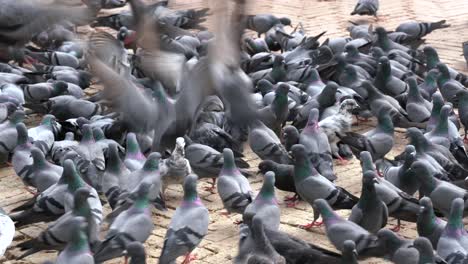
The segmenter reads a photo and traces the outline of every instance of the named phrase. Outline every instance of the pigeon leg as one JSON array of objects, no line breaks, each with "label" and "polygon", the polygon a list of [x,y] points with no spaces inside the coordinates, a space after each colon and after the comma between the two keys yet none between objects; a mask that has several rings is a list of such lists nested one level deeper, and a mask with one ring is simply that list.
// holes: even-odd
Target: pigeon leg
[{"label": "pigeon leg", "polygon": [[243,220],[241,219],[239,220],[237,220],[233,222],[235,225],[239,225],[243,223]]},{"label": "pigeon leg", "polygon": [[465,131],[464,142],[466,144],[468,144],[468,135]]},{"label": "pigeon leg", "polygon": [[25,190],[34,196],[38,195],[37,194],[37,191],[34,189],[28,186],[23,187],[25,188]]},{"label": "pigeon leg", "polygon": [[397,219],[397,226],[391,229],[391,231],[395,232],[399,232],[401,228],[401,223],[400,219]]},{"label": "pigeon leg", "polygon": [[291,201],[293,202],[298,200],[299,198],[298,194],[297,193],[292,196],[286,196],[284,199],[284,201]]},{"label": "pigeon leg", "polygon": [[197,255],[193,254],[193,255],[190,253],[186,254],[186,255],[182,263],[183,264],[188,264],[194,260],[197,260]]},{"label": "pigeon leg", "polygon": [[286,203],[286,207],[291,208],[295,208],[298,203],[299,203],[299,199],[296,200],[287,202]]},{"label": "pigeon leg", "polygon": [[209,187],[205,187],[205,191],[211,192],[213,194],[215,193],[216,185],[216,178],[212,178],[211,186]]},{"label": "pigeon leg", "polygon": [[343,166],[347,165],[348,164],[348,160],[345,159],[339,155],[337,155],[339,161],[338,163]]},{"label": "pigeon leg", "polygon": [[321,221],[315,221],[314,219],[314,221],[308,224],[304,225],[300,225],[299,228],[307,230],[311,229],[313,227],[319,227],[323,225],[323,222]]},{"label": "pigeon leg", "polygon": [[125,256],[124,259],[124,264],[128,264],[128,256]]}]

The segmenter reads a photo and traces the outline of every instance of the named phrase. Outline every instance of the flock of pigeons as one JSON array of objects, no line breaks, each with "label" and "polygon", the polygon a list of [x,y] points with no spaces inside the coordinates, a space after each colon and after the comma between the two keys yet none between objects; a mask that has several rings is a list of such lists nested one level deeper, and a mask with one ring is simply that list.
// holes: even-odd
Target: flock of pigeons
[{"label": "flock of pigeons", "polygon": [[[97,17],[99,9],[125,6],[122,0],[87,0],[85,6],[66,6],[59,0],[50,5],[40,5],[32,1],[4,0],[0,12],[0,162],[10,165],[34,197],[8,213],[0,210],[0,250],[2,255],[13,239],[16,228],[40,222],[51,222],[36,238],[15,245],[24,252],[18,259],[45,250],[60,250],[56,263],[79,264],[98,263],[124,256],[133,264],[146,263],[144,244],[154,229],[151,207],[166,211],[165,190],[170,185],[183,185],[184,196],[168,227],[159,263],[175,263],[177,258],[184,256],[184,264],[193,260],[191,253],[208,233],[209,213],[197,194],[198,178],[213,178],[212,191],[218,193],[228,214],[242,214],[238,251],[233,263],[358,263],[358,259],[381,257],[397,263],[468,263],[468,236],[462,221],[468,210],[468,157],[459,129],[468,127],[468,77],[440,61],[436,49],[424,44],[424,37],[435,30],[450,27],[445,22],[404,22],[393,31],[370,25],[349,26],[350,37],[332,38],[319,42],[324,33],[308,37],[300,24],[288,33],[291,20],[270,15],[245,15],[245,0],[217,1],[213,9],[170,10],[165,0],[147,6],[139,0],[129,0],[131,9],[114,15]],[[324,224],[329,241],[343,254],[336,254],[279,231],[280,211],[275,195],[275,188],[292,193],[288,207],[303,199],[313,207],[315,221],[302,227],[307,229]],[[354,156],[361,160],[363,174],[361,198],[334,184],[333,158],[344,164]],[[242,153],[245,141],[260,158],[259,171],[264,174],[263,185],[255,197],[247,179],[250,174]],[[404,239],[385,227],[389,216],[402,221],[416,222],[419,237],[413,240]],[[409,143],[403,152],[392,160],[384,158],[394,145],[394,127],[406,128]],[[360,0],[352,14],[376,16],[379,5],[377,0]],[[76,37],[75,28],[84,25],[112,28],[117,31],[117,37],[102,30],[95,31],[84,40]],[[375,128],[363,134],[350,131],[355,116],[359,123],[371,117],[378,118]],[[24,123],[27,114],[43,114],[39,126],[27,128]],[[87,98],[83,91],[96,81],[105,88]],[[214,33],[207,31],[200,25],[213,13]],[[351,209],[350,219],[343,219],[334,210]],[[113,211],[104,217],[102,203],[108,203]],[[104,222],[110,224],[103,239],[99,235]],[[245,36],[245,28],[257,32],[258,38]]]}]

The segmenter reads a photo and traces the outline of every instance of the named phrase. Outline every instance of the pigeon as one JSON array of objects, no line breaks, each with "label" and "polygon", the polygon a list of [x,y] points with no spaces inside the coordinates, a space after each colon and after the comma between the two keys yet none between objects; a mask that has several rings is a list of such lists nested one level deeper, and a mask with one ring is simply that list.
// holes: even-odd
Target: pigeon
[{"label": "pigeon", "polygon": [[292,126],[293,125],[288,125],[283,128],[283,141],[284,146],[287,151],[290,151],[291,147],[294,145],[299,143],[299,140],[300,134],[296,127]]},{"label": "pigeon", "polygon": [[[272,245],[269,240],[266,234],[266,228],[261,218],[254,218],[249,228],[248,234],[243,234],[243,230],[241,228],[241,233],[239,245],[239,251],[238,255],[234,258],[234,263],[238,264],[245,263],[266,263],[281,264],[286,263],[285,258],[278,253]],[[247,237],[243,236],[247,235]]]},{"label": "pigeon", "polygon": [[405,148],[405,159],[402,164],[397,166],[393,166],[386,164],[385,160],[380,160],[376,162],[377,168],[386,180],[409,195],[414,195],[419,188],[420,184],[418,178],[414,175],[409,172],[411,166],[416,159],[416,153],[415,149],[413,145],[407,145]]},{"label": "pigeon", "polygon": [[260,39],[260,35],[265,33],[278,24],[282,24],[286,26],[291,26],[291,21],[289,18],[285,17],[278,18],[273,15],[269,14],[258,14],[256,15],[247,16],[246,19],[246,27],[251,30],[258,32],[258,36]]},{"label": "pigeon", "polygon": [[393,123],[388,113],[388,109],[382,108],[378,115],[378,120],[377,127],[363,134],[352,132],[348,132],[343,135],[339,135],[341,142],[350,146],[353,153],[357,158],[362,151],[368,151],[371,155],[374,161],[382,158],[392,149],[394,142],[394,130]]},{"label": "pigeon", "polygon": [[341,263],[344,264],[358,264],[358,254],[356,250],[356,246],[353,240],[346,240],[343,244],[342,254],[342,258]]},{"label": "pigeon", "polygon": [[280,135],[282,125],[286,122],[289,114],[288,103],[288,97],[289,87],[286,83],[281,83],[275,91],[275,96],[272,104],[258,110],[258,115],[260,119],[264,124],[275,132],[279,137]]},{"label": "pigeon", "polygon": [[66,212],[70,211],[73,207],[73,195],[75,191],[81,187],[85,187],[89,189],[91,193],[90,197],[88,199],[89,204],[94,215],[98,218],[102,218],[102,206],[97,193],[95,189],[85,183],[81,178],[74,164],[71,160],[65,160],[63,167],[64,169],[61,177],[57,183],[52,185],[40,194],[24,204],[12,210],[15,211],[24,210],[22,211],[11,215],[12,220],[16,222],[15,224],[17,228],[24,225],[45,221],[49,221],[57,219]]},{"label": "pigeon", "polygon": [[95,137],[96,144],[98,144],[100,146],[105,157],[108,157],[108,151],[110,144],[116,144],[118,147],[120,152],[123,153],[125,152],[125,149],[121,146],[115,140],[106,138],[102,129],[98,127],[94,127],[93,129],[92,127],[93,135],[94,139]]},{"label": "pigeon", "polygon": [[176,139],[176,145],[174,149],[169,158],[163,160],[161,165],[162,187],[163,193],[168,186],[174,184],[183,184],[184,180],[187,175],[191,174],[192,170],[189,161],[185,157],[185,142],[184,138],[180,137]]},{"label": "pigeon", "polygon": [[196,248],[208,231],[209,217],[208,211],[199,198],[196,190],[197,182],[197,176],[192,174],[187,176],[184,183],[184,197],[182,203],[176,210],[172,218],[165,236],[164,243],[159,262],[162,264],[173,263],[180,256],[185,256],[185,261],[191,259],[190,253]]},{"label": "pigeon", "polygon": [[39,103],[55,96],[63,94],[67,91],[68,87],[67,83],[60,81],[53,83],[48,82],[44,83],[29,84],[22,87],[24,92],[25,101],[32,103]]},{"label": "pigeon", "polygon": [[32,145],[30,140],[28,136],[28,132],[26,127],[23,122],[16,125],[17,135],[17,143],[12,156],[11,161],[15,172],[23,181],[27,185],[31,184],[26,177],[26,172],[30,167],[32,165],[33,161],[31,154]]},{"label": "pigeon", "polygon": [[124,192],[129,191],[121,188],[129,181],[130,171],[124,164],[119,155],[118,150],[116,144],[109,144],[109,155],[106,163],[106,169],[103,174],[101,178],[100,184],[101,188],[107,199],[111,208],[115,209],[120,195]]},{"label": "pigeon", "polygon": [[324,220],[326,233],[328,238],[335,248],[341,251],[343,251],[345,241],[350,240],[356,244],[356,248],[358,255],[363,257],[368,256],[376,256],[381,255],[378,243],[378,238],[353,222],[343,219],[335,213],[328,203],[328,202],[323,199],[318,199],[313,203]]},{"label": "pigeon", "polygon": [[58,264],[91,264],[95,263],[93,256],[93,254],[90,249],[89,244],[88,238],[84,230],[86,226],[85,220],[81,217],[76,217],[70,225],[76,227],[72,229],[72,233],[71,240],[67,244],[64,250],[60,252],[55,263]]},{"label": "pigeon", "polygon": [[381,229],[377,234],[378,238],[382,248],[385,253],[384,258],[390,260],[395,263],[417,263],[419,258],[419,254],[417,250],[413,246],[413,242],[414,241],[398,237],[398,235],[388,229]]},{"label": "pigeon", "polygon": [[265,174],[263,184],[258,195],[245,209],[243,213],[243,223],[244,223],[250,226],[253,220],[259,218],[264,224],[268,229],[278,230],[280,223],[280,209],[276,200],[274,184],[275,184],[275,173],[270,171]]},{"label": "pigeon", "polygon": [[439,29],[441,29],[450,27],[450,25],[446,24],[446,20],[440,20],[442,21],[432,22],[421,22],[411,21],[405,22],[399,25],[396,29],[397,32],[403,32],[407,34],[413,38],[418,39],[422,38],[429,34],[433,31]]},{"label": "pigeon", "polygon": [[465,259],[466,259],[468,252],[467,253],[468,243],[468,234],[464,228],[463,219],[464,204],[464,200],[460,198],[456,198],[451,201],[450,209],[450,213],[448,216],[448,221],[446,226],[444,230],[439,239],[437,246],[437,251],[438,255],[444,259],[449,263],[452,263],[451,260],[459,258],[460,256]]},{"label": "pigeon", "polygon": [[55,117],[51,115],[45,115],[39,126],[28,129],[28,133],[29,137],[33,139],[33,145],[40,149],[44,154],[48,154],[55,140],[55,136],[58,132],[59,127],[55,120]]},{"label": "pigeon", "polygon": [[130,258],[129,264],[146,264],[146,252],[144,247],[143,244],[137,241],[133,241],[126,246],[126,257]]},{"label": "pigeon", "polygon": [[[426,131],[430,131],[433,130],[437,123],[439,119],[440,112],[442,108],[445,104],[444,100],[440,92],[435,92],[432,96],[432,101],[433,105],[430,118],[425,129]],[[453,113],[451,113],[449,118],[451,122],[455,124],[458,128],[459,125],[457,125],[458,121],[458,117]]]},{"label": "pigeon", "polygon": [[62,163],[64,155],[64,154],[70,150],[74,149],[79,143],[78,142],[74,140],[74,136],[73,132],[67,132],[65,136],[64,140],[59,141],[55,141],[51,149],[50,155],[52,159],[52,161],[58,164],[58,163]]},{"label": "pigeon", "polygon": [[134,203],[130,208],[118,215],[111,225],[103,241],[98,246],[94,252],[94,260],[99,263],[122,256],[128,244],[134,241],[145,242],[151,234],[154,227],[151,216],[151,211],[149,205],[149,198],[150,184],[144,183],[139,186]]},{"label": "pigeon", "polygon": [[421,194],[427,196],[432,200],[433,204],[436,209],[441,211],[445,216],[449,215],[451,203],[456,198],[460,198],[465,199],[468,194],[466,190],[455,185],[449,182],[439,180],[434,177],[429,173],[427,168],[422,161],[417,161],[412,164],[411,169],[420,181],[421,182],[420,191]]},{"label": "pigeon", "polygon": [[424,79],[424,82],[420,83],[418,86],[419,89],[421,94],[426,100],[430,101],[434,93],[437,92],[438,87],[437,84],[437,79],[438,71],[435,69],[433,69],[428,71]]},{"label": "pigeon", "polygon": [[[451,140],[449,137],[449,126],[451,125],[455,126],[453,123],[449,121],[449,115],[452,110],[449,105],[444,105],[440,111],[439,118],[434,128],[430,131],[424,134],[425,138],[434,144],[437,144],[445,147],[450,150],[451,144]],[[456,131],[458,137],[458,130],[457,132]]]},{"label": "pigeon", "polygon": [[417,263],[439,263],[441,259],[436,261],[436,256],[435,256],[433,247],[428,239],[424,237],[419,237],[415,239],[413,243],[413,247],[417,249],[419,254],[419,262]]},{"label": "pigeon", "polygon": [[208,123],[201,124],[195,129],[190,133],[190,137],[194,142],[210,146],[218,151],[222,151],[225,148],[231,148],[237,152],[241,152],[241,148],[236,140],[234,140],[232,136],[225,131],[220,127],[214,124]]},{"label": "pigeon", "polygon": [[458,110],[460,121],[463,125],[464,129],[464,135],[465,133],[464,139],[465,143],[468,142],[467,136],[468,136],[467,132],[468,130],[468,92],[464,90],[456,94],[459,102],[459,112]]},{"label": "pigeon", "polygon": [[17,141],[17,132],[16,125],[24,120],[25,115],[22,110],[16,110],[12,115],[7,118],[9,119],[0,124],[0,165],[8,161],[9,153],[15,149]]},{"label": "pigeon", "polygon": [[[358,199],[342,188],[336,186],[326,178],[318,173],[311,163],[307,156],[305,146],[298,144],[293,146],[291,150],[294,160],[294,179],[296,190],[300,197],[311,205],[318,199],[326,199],[330,206],[336,209],[350,209],[356,204]],[[314,206],[313,205],[314,213],[314,221],[302,227],[308,229],[314,226],[319,226],[322,224],[317,222],[319,215]]]},{"label": "pigeon", "polygon": [[374,82],[374,84],[381,92],[390,96],[395,96],[399,95],[403,93],[408,89],[406,83],[392,75],[391,70],[392,72],[392,68],[390,62],[387,57],[380,57],[376,75]]},{"label": "pigeon", "polygon": [[421,123],[429,120],[431,113],[432,108],[432,104],[422,97],[419,89],[420,89],[417,85],[416,79],[412,77],[407,79],[409,89],[408,96],[405,109],[408,114],[408,119],[414,122]]},{"label": "pigeon", "polygon": [[223,167],[218,177],[217,185],[217,189],[223,203],[224,207],[228,213],[236,213],[243,214],[246,208],[252,201],[252,190],[248,181],[239,171],[235,165],[233,153],[230,149],[224,149],[223,154],[224,164],[223,162]]},{"label": "pigeon", "polygon": [[0,228],[2,231],[0,235],[0,256],[3,256],[6,250],[10,245],[13,240],[15,233],[15,226],[12,220],[11,219],[5,212],[1,207],[0,210]]},{"label": "pigeon", "polygon": [[50,162],[46,160],[44,155],[42,151],[37,148],[31,147],[30,154],[34,162],[30,165],[26,165],[20,173],[20,175],[25,175],[21,178],[30,186],[36,188],[39,193],[44,192],[48,188],[54,184],[58,182],[63,172],[63,168]]},{"label": "pigeon", "polygon": [[301,144],[307,149],[307,153],[309,158],[318,172],[324,176],[329,180],[332,181],[336,180],[336,176],[333,171],[332,155],[331,150],[326,133],[320,128],[318,118],[319,120],[319,113],[318,109],[312,109],[310,113],[308,121],[306,126],[301,133],[299,139],[299,144]]},{"label": "pigeon", "polygon": [[[383,202],[387,205],[389,216],[396,218],[398,221],[398,226],[393,230],[398,231],[400,227],[400,220],[408,221],[412,222],[416,222],[418,214],[420,210],[419,201],[411,196],[407,194],[383,178],[381,177],[374,177],[376,182],[375,187],[377,194]],[[360,155],[362,170],[364,173],[368,171],[376,172],[370,153],[364,150]]]},{"label": "pigeon", "polygon": [[127,135],[126,146],[126,151],[127,151],[125,156],[124,163],[126,166],[130,171],[134,171],[142,168],[146,160],[146,158],[142,153],[135,134],[133,133],[128,133]]},{"label": "pigeon", "polygon": [[459,82],[451,77],[449,70],[449,69],[446,65],[442,63],[438,63],[437,66],[438,72],[439,70],[439,75],[437,79],[438,86],[440,91],[442,95],[445,100],[454,104],[454,106],[457,106],[456,95],[459,91],[461,91],[465,89],[464,85]]},{"label": "pigeon", "polygon": [[280,141],[277,135],[260,121],[259,120],[254,122],[250,128],[249,139],[249,143],[252,150],[258,156],[263,160],[272,160],[279,163],[284,164],[290,164],[290,159],[286,150]]},{"label": "pigeon", "polygon": [[358,0],[358,1],[351,15],[359,14],[357,15],[372,15],[376,17],[377,16],[377,12],[379,8],[379,0]]},{"label": "pigeon", "polygon": [[47,102],[37,104],[35,103],[27,103],[23,105],[33,111],[33,112],[41,114],[50,114],[54,116],[59,120],[64,120],[81,117],[90,118],[97,114],[101,114],[103,110],[100,105],[83,99],[78,99],[71,95],[61,95],[50,98]]},{"label": "pigeon", "polygon": [[375,180],[376,176],[374,172],[367,171],[369,172],[364,172],[362,186],[361,196],[357,204],[352,208],[351,213],[348,220],[353,222],[359,225],[368,231],[372,233],[376,233],[382,228],[386,225],[388,217],[388,210],[386,205],[380,198],[377,194],[375,188]]},{"label": "pigeon", "polygon": [[74,195],[74,205],[72,210],[63,215],[43,231],[35,238],[21,243],[17,245],[22,251],[27,250],[16,259],[20,259],[43,250],[62,250],[71,239],[73,231],[76,227],[72,225],[77,217],[83,217],[87,222],[86,233],[89,239],[91,239],[90,244],[95,246],[98,241],[99,227],[102,219],[95,218],[92,213],[87,200],[90,195],[90,190],[86,188],[79,188]]},{"label": "pigeon", "polygon": [[352,112],[359,107],[357,103],[354,99],[345,99],[340,103],[340,107],[338,112],[336,115],[332,115],[326,118],[321,120],[318,125],[327,136],[330,145],[331,151],[333,156],[339,158],[343,163],[344,159],[339,155],[339,148],[337,144],[339,142],[339,138],[337,137],[337,133],[345,133],[351,131],[351,126],[353,121]]},{"label": "pigeon", "polygon": [[434,248],[436,248],[438,243],[439,239],[443,232],[447,223],[443,220],[439,218],[435,215],[431,199],[428,197],[423,197],[420,201],[421,209],[418,215],[417,224],[417,229],[419,237],[424,237],[428,239]]},{"label": "pigeon", "polygon": [[[260,173],[265,174],[269,171],[274,172],[275,178],[274,184],[276,188],[283,191],[295,193],[295,196],[297,196],[294,181],[294,166],[286,164],[280,164],[270,160],[266,160],[259,163],[258,168]],[[289,200],[294,198],[287,197],[285,200]]]}]

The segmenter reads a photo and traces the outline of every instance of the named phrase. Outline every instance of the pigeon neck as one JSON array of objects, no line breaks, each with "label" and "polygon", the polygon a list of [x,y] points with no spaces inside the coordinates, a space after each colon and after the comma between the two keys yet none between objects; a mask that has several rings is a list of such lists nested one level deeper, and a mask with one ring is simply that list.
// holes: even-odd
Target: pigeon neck
[{"label": "pigeon neck", "polygon": [[139,159],[140,159],[144,158],[143,154],[142,154],[138,144],[136,141],[136,139],[128,139],[127,142],[127,155],[132,158]]},{"label": "pigeon neck", "polygon": [[449,216],[445,231],[449,236],[458,237],[462,236],[465,230],[464,231],[463,220],[462,222],[463,216],[463,210],[462,208],[458,209],[459,208],[455,209],[452,208],[452,209]]},{"label": "pigeon neck", "polygon": [[72,237],[71,244],[71,248],[74,252],[75,251],[89,250],[89,246],[87,237],[85,233],[81,230],[77,231],[75,231],[75,233]]},{"label": "pigeon neck", "polygon": [[18,145],[29,145],[29,140],[28,136],[27,131],[22,131],[18,133],[17,144]]},{"label": "pigeon neck", "polygon": [[274,184],[270,179],[266,178],[264,183],[261,188],[260,192],[256,199],[266,200],[270,200],[275,197],[275,189]]},{"label": "pigeon neck", "polygon": [[391,76],[391,70],[390,65],[386,63],[382,63],[381,66],[379,73],[377,78],[381,77],[381,80],[385,81],[389,79]]},{"label": "pigeon neck", "polygon": [[378,119],[378,126],[377,128],[381,131],[388,134],[393,134],[394,132],[394,128],[393,124],[391,120],[388,116],[383,116]]},{"label": "pigeon neck", "polygon": [[232,172],[230,173],[236,174],[238,171],[237,167],[234,161],[234,159],[233,157],[229,155],[225,155],[224,157],[223,166],[222,170],[225,172]]},{"label": "pigeon neck", "polygon": [[112,172],[116,173],[121,172],[121,169],[124,168],[124,165],[117,152],[118,151],[110,151],[109,156],[109,168]]},{"label": "pigeon neck", "polygon": [[438,134],[443,135],[447,135],[448,133],[448,116],[445,114],[440,114],[439,117],[439,121],[436,126],[434,131]]},{"label": "pigeon neck", "polygon": [[146,209],[148,207],[149,201],[147,194],[145,195],[139,196],[135,202],[135,208],[142,210],[142,209]]},{"label": "pigeon neck", "polygon": [[41,156],[34,156],[33,159],[33,163],[35,167],[40,168],[38,167],[43,167],[47,164],[44,156],[40,155]]},{"label": "pigeon neck", "polygon": [[436,66],[440,61],[437,54],[431,54],[427,56],[426,57],[427,67],[428,69],[432,69],[436,67]]},{"label": "pigeon neck", "polygon": [[86,130],[83,135],[82,142],[89,143],[94,143],[95,141],[93,135],[91,131]]},{"label": "pigeon neck", "polygon": [[443,70],[439,72],[441,73],[440,74],[437,80],[439,87],[440,88],[442,88],[443,85],[450,80],[450,75],[447,70]]},{"label": "pigeon neck", "polygon": [[198,194],[196,190],[191,190],[193,191],[184,192],[184,196],[182,206],[184,207],[195,206],[193,205],[198,206],[202,205],[201,200],[198,196]]},{"label": "pigeon neck", "polygon": [[324,220],[326,224],[327,225],[332,224],[332,223],[337,221],[339,218],[337,215],[331,208],[327,207],[328,208],[321,208],[320,213],[320,214]]},{"label": "pigeon neck", "polygon": [[87,203],[87,199],[84,199],[86,200],[75,202],[75,204],[73,210],[75,214],[75,215],[85,217],[87,220],[90,215],[91,215],[91,211],[88,201]]},{"label": "pigeon neck", "polygon": [[423,193],[428,194],[432,192],[435,188],[437,184],[437,182],[435,178],[431,175],[427,174],[423,174],[426,172],[420,173],[422,172],[415,172],[418,173],[422,176],[421,185],[421,190]]},{"label": "pigeon neck", "polygon": [[143,167],[143,170],[149,172],[158,171],[159,169],[159,159],[148,159],[145,163]]},{"label": "pigeon neck", "polygon": [[313,176],[317,175],[317,172],[310,162],[307,158],[303,158],[302,161],[297,161],[297,158],[294,167],[294,178],[296,181],[300,181],[312,175]]},{"label": "pigeon neck", "polygon": [[386,33],[380,33],[382,34],[378,34],[378,39],[379,47],[382,48],[383,51],[389,51],[391,49],[390,46],[390,42]]},{"label": "pigeon neck", "polygon": [[378,198],[376,194],[375,188],[373,183],[366,183],[368,184],[363,184],[362,189],[362,193],[360,201],[359,199],[359,204],[364,208],[370,206],[372,206],[374,203]]}]

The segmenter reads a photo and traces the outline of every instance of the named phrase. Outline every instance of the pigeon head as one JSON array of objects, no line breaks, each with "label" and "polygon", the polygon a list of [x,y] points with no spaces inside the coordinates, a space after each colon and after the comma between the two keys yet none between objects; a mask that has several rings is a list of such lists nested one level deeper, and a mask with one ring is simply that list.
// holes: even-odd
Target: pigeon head
[{"label": "pigeon head", "polygon": [[291,26],[291,22],[292,23],[290,19],[286,17],[282,17],[280,18],[279,19],[280,23],[286,26]]},{"label": "pigeon head", "polygon": [[413,77],[408,77],[406,81],[408,84],[409,89],[409,93],[413,95],[418,94],[420,94],[417,82],[415,78]]},{"label": "pigeon head", "polygon": [[274,58],[273,64],[273,68],[281,66],[284,66],[285,64],[285,62],[283,56],[279,55],[276,55]]},{"label": "pigeon head", "polygon": [[289,85],[285,83],[280,83],[277,88],[275,92],[276,96],[285,96],[287,97],[289,90]]},{"label": "pigeon head", "polygon": [[161,157],[160,153],[156,152],[154,152],[150,154],[144,164],[143,169],[143,170],[148,171],[158,172],[159,170],[160,159]]},{"label": "pigeon head", "polygon": [[237,172],[237,168],[235,162],[234,156],[232,150],[228,148],[225,148],[223,151],[223,170],[229,170],[227,171],[236,170]]},{"label": "pigeon head", "polygon": [[425,237],[419,236],[421,237],[416,238],[413,243],[413,247],[417,249],[419,253],[419,263],[434,263],[436,262],[434,258],[434,250],[430,241],[430,240]]},{"label": "pigeon head", "polygon": [[344,75],[346,79],[346,80],[350,81],[354,81],[358,79],[358,77],[356,69],[351,65],[346,65],[344,69]]},{"label": "pigeon head", "polygon": [[420,189],[421,193],[430,193],[434,190],[437,185],[437,179],[433,176],[431,174],[428,168],[428,164],[422,161],[415,161],[411,166],[410,171],[419,179],[421,184]]},{"label": "pigeon head", "polygon": [[448,68],[446,64],[440,63],[439,62],[436,66],[440,74],[439,73],[439,78],[440,78],[444,81],[450,79],[450,73]]},{"label": "pigeon head", "polygon": [[286,264],[285,260],[275,249],[272,245],[270,241],[265,233],[265,225],[260,217],[253,217],[252,224],[250,229],[255,249],[253,250],[262,254],[252,254],[249,258],[247,262],[249,264]]},{"label": "pigeon head", "polygon": [[351,240],[346,240],[345,242],[344,240],[342,251],[343,259],[351,260],[353,259],[357,259],[358,255],[358,251],[357,253],[355,242]]},{"label": "pigeon head", "polygon": [[61,178],[59,179],[59,183],[67,184],[69,190],[74,192],[77,189],[86,185],[85,183],[76,169],[76,167],[73,161],[69,159],[66,159],[63,163],[63,172]]},{"label": "pigeon head", "polygon": [[425,56],[426,60],[427,67],[428,69],[432,69],[436,67],[436,65],[440,62],[439,57],[437,52],[433,47],[429,46],[425,46],[423,49],[423,52]]},{"label": "pigeon head", "polygon": [[371,154],[367,151],[364,151],[360,153],[360,159],[363,173],[369,171],[374,172],[376,171]]},{"label": "pigeon head", "polygon": [[269,160],[264,160],[260,162],[258,166],[259,172],[260,173],[264,174],[270,171],[274,170],[277,164],[273,161]]},{"label": "pigeon head", "polygon": [[366,194],[375,192],[375,188],[374,184],[376,183],[376,177],[378,177],[376,173],[372,171],[367,171],[363,173],[363,178],[362,183],[363,181],[362,192],[363,194],[367,193]]},{"label": "pigeon head", "polygon": [[54,81],[53,87],[54,91],[58,94],[64,94],[68,89],[68,84],[66,82],[62,81],[56,81],[55,83]]},{"label": "pigeon head", "polygon": [[74,206],[73,210],[77,212],[80,216],[82,216],[86,217],[86,214],[90,213],[89,206],[87,200],[91,195],[90,189],[85,187],[80,187],[74,194]]},{"label": "pigeon head", "polygon": [[101,128],[97,127],[95,127],[92,129],[93,135],[95,140],[97,141],[105,139],[105,137],[104,133]]},{"label": "pigeon head", "polygon": [[452,106],[449,104],[445,104],[442,108],[440,114],[440,118],[445,120],[446,118],[447,120],[452,110]]},{"label": "pigeon head", "polygon": [[91,121],[83,117],[78,117],[76,120],[76,122],[80,128],[87,124],[89,124],[87,125],[91,124]]},{"label": "pigeon head", "polygon": [[183,185],[184,193],[184,202],[195,202],[199,201],[197,190],[197,184],[198,176],[194,174],[191,174],[186,177]]},{"label": "pigeon head", "polygon": [[346,44],[345,47],[345,51],[348,55],[352,56],[356,56],[359,55],[359,51],[354,45],[350,44]]},{"label": "pigeon head", "polygon": [[334,211],[330,206],[326,200],[322,199],[316,199],[314,202],[313,207],[320,213],[326,224],[327,222],[327,221],[334,218],[338,218],[338,217]]},{"label": "pigeon head", "polygon": [[315,108],[313,110],[312,108],[309,114],[308,121],[306,127],[306,128],[313,129],[315,129],[314,130],[319,128],[318,124],[319,118],[319,110]]},{"label": "pigeon head", "polygon": [[384,52],[380,47],[373,47],[371,48],[371,52],[372,56],[376,59],[378,59],[386,54]]},{"label": "pigeon head", "polygon": [[354,110],[359,108],[359,106],[355,100],[353,99],[346,99],[342,101],[340,105],[340,112],[345,113],[352,113]]},{"label": "pigeon head", "polygon": [[257,89],[264,95],[274,90],[274,85],[269,81],[265,79],[261,79],[257,84]]},{"label": "pigeon head", "polygon": [[433,207],[431,199],[428,197],[426,196],[420,199],[422,200],[419,201],[420,207],[420,213],[426,213],[433,210]]},{"label": "pigeon head", "polygon": [[382,229],[377,232],[377,236],[380,244],[381,242],[383,246],[388,248],[391,249],[397,247],[401,242],[401,238],[395,233],[388,229]]},{"label": "pigeon head", "polygon": [[291,147],[291,154],[294,160],[298,160],[302,161],[303,160],[307,160],[307,153],[305,147],[301,144],[296,144]]},{"label": "pigeon head", "polygon": [[262,198],[268,198],[270,199],[275,197],[275,186],[274,188],[275,180],[275,173],[272,171],[268,171],[265,175],[264,177],[263,184],[260,191],[259,196]]},{"label": "pigeon head", "polygon": [[[138,259],[142,258],[140,259],[144,260],[146,255],[145,249],[141,242],[137,241],[134,241],[127,244],[126,248],[127,256],[128,256],[133,260]],[[132,263],[132,261],[129,262]]]},{"label": "pigeon head", "polygon": [[425,196],[419,201],[420,207],[419,214],[418,212],[417,225],[418,232],[422,237],[422,234],[429,232],[432,233],[438,221],[439,221],[434,212],[432,202],[430,198]]},{"label": "pigeon head", "polygon": [[140,147],[137,140],[136,135],[133,133],[129,133],[127,134],[126,143],[126,147],[127,155],[131,155],[134,158],[144,158],[143,154],[141,152]]},{"label": "pigeon head", "polygon": [[287,126],[285,126],[283,130],[283,135],[285,139],[286,140],[290,138],[296,140],[299,138],[299,132],[296,127],[289,125]]},{"label": "pigeon head", "polygon": [[17,125],[16,123],[17,137],[17,145],[20,145],[18,146],[29,144],[30,142],[28,134],[28,131],[24,123],[18,123]]},{"label": "pigeon head", "polygon": [[81,141],[87,143],[94,143],[95,141],[92,130],[91,126],[87,124],[86,124],[80,129],[82,130],[82,134],[83,136]]},{"label": "pigeon head", "polygon": [[438,71],[437,69],[431,69],[431,70],[427,72],[425,79],[425,82],[432,84],[435,83],[436,79],[437,79]]},{"label": "pigeon head", "polygon": [[428,142],[427,140],[419,129],[412,127],[413,128],[408,128],[406,132],[407,137],[409,138],[410,144],[414,146],[417,152],[423,151],[428,144]]},{"label": "pigeon head", "polygon": [[109,155],[107,163],[106,168],[109,168],[112,172],[117,173],[119,173],[124,166],[124,165],[121,160],[120,156],[118,152],[118,148],[117,144],[113,143],[112,142],[109,146],[108,153]]},{"label": "pigeon head", "polygon": [[390,77],[391,75],[391,68],[389,59],[386,57],[384,56],[379,59],[378,67],[378,71],[382,72],[384,77]]},{"label": "pigeon head", "polygon": [[405,148],[405,164],[412,164],[416,159],[416,151],[414,146],[412,145],[407,145]]},{"label": "pigeon head", "polygon": [[41,150],[35,147],[34,147],[32,148],[31,149],[31,155],[33,159],[34,166],[40,167],[46,164],[46,162],[44,154]]},{"label": "pigeon head", "polygon": [[445,232],[449,232],[449,235],[454,236],[461,236],[463,232],[467,232],[464,230],[463,221],[464,202],[462,198],[457,198],[452,201],[448,221]]},{"label": "pigeon head", "polygon": [[393,133],[394,129],[394,127],[392,119],[389,114],[391,111],[390,107],[388,107],[384,105],[383,104],[377,116],[378,121],[378,125],[384,132],[389,133]]},{"label": "pigeon head", "polygon": [[25,117],[25,112],[21,110],[18,110],[16,111],[8,117],[9,121],[13,124],[17,124],[24,121]]},{"label": "pigeon head", "polygon": [[124,45],[132,45],[136,42],[137,38],[137,34],[136,31],[130,30],[125,27],[121,27],[118,34],[118,39],[124,43]]}]

